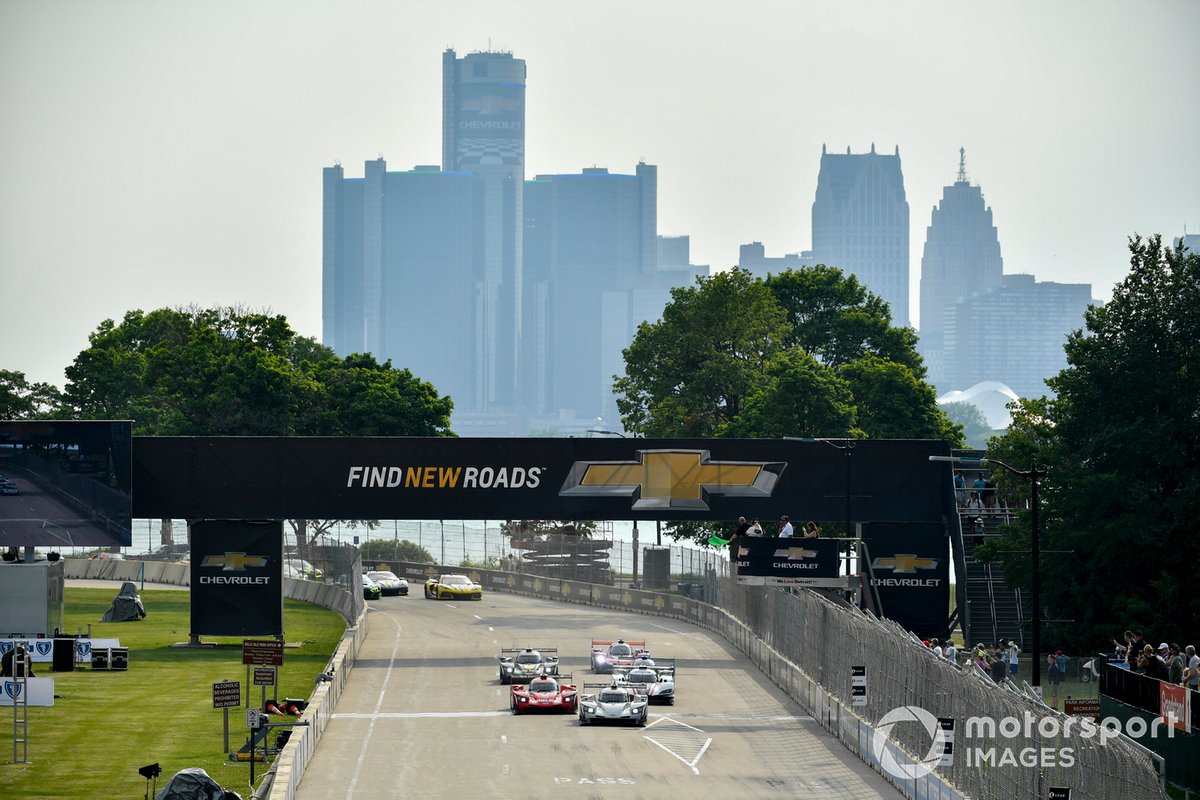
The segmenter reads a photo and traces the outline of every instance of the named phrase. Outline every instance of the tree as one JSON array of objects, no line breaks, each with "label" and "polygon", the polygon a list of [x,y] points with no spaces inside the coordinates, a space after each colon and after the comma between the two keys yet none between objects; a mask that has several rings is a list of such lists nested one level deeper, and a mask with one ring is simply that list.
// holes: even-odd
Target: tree
[{"label": "tree", "polygon": [[362,560],[370,562],[399,561],[421,563],[434,563],[435,559],[429,551],[417,543],[401,540],[374,539],[362,543],[359,548]]},{"label": "tree", "polygon": [[789,331],[784,312],[763,283],[740,269],[697,279],[697,286],[673,289],[671,302],[665,307],[661,321],[641,324],[630,346],[625,350],[626,374],[615,378],[616,400],[625,430],[645,436],[678,437],[717,437],[726,435],[731,424],[737,419],[747,398],[762,386],[767,361],[781,349]]},{"label": "tree", "polygon": [[[340,360],[331,349],[293,331],[285,317],[235,308],[189,308],[128,311],[119,324],[105,319],[89,337],[89,345],[66,370],[68,381],[63,400],[65,414],[79,418],[132,419],[138,435],[426,435],[452,435],[448,426],[453,403],[430,384],[369,355],[353,354]],[[303,558],[309,538],[328,528],[334,521],[291,520]]]},{"label": "tree", "polygon": [[[1182,641],[1200,612],[1200,597],[1194,591],[1196,563],[1200,560],[1200,539],[1195,534],[1200,502],[1200,255],[1164,248],[1158,235],[1145,240],[1130,238],[1131,268],[1105,307],[1091,306],[1085,316],[1085,328],[1069,336],[1065,347],[1068,366],[1048,383],[1057,398],[1026,405],[1015,417],[1008,433],[995,442],[996,457],[1024,469],[1032,452],[1045,467],[1039,528],[1042,551],[1067,552],[1063,557],[1042,557],[1042,591],[1046,619],[1072,619],[1070,626],[1048,626],[1044,639],[1085,653],[1109,641],[1117,630],[1141,627],[1159,641]],[[1024,515],[1008,534],[1014,550],[1028,546],[1028,518]],[[1028,586],[1029,572],[1010,554],[1001,556],[1017,583]]]},{"label": "tree", "polygon": [[988,438],[997,432],[989,424],[982,410],[972,403],[961,401],[941,404],[939,407],[952,423],[961,427],[967,448],[982,450],[986,448]]},{"label": "tree", "polygon": [[[937,408],[934,390],[924,382],[925,371],[911,330],[893,327],[887,304],[837,268],[818,266],[758,280],[741,269],[697,279],[695,287],[674,290],[659,322],[641,324],[625,354],[625,375],[615,376],[614,388],[625,431],[644,436],[681,437],[852,437],[943,438],[960,447],[963,433]],[[668,526],[671,536],[705,542],[712,533],[728,533],[721,524],[693,523]]]},{"label": "tree", "polygon": [[29,383],[24,372],[0,369],[0,419],[31,419],[47,417],[54,413],[61,403],[61,396],[56,387],[46,383]]}]

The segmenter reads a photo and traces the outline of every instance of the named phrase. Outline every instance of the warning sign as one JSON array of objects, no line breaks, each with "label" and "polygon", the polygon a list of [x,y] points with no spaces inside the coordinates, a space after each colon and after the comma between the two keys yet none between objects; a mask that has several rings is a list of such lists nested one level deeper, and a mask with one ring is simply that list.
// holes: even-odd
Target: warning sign
[{"label": "warning sign", "polygon": [[212,683],[213,699],[213,708],[235,708],[241,705],[241,693],[240,682],[235,681]]}]

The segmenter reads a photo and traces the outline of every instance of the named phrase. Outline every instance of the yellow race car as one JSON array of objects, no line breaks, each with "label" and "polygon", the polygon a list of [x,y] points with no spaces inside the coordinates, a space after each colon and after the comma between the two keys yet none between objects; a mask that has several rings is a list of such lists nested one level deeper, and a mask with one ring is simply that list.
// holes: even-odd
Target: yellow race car
[{"label": "yellow race car", "polygon": [[451,599],[482,600],[482,586],[472,581],[469,577],[459,574],[447,574],[429,578],[424,584],[424,595],[426,599]]}]

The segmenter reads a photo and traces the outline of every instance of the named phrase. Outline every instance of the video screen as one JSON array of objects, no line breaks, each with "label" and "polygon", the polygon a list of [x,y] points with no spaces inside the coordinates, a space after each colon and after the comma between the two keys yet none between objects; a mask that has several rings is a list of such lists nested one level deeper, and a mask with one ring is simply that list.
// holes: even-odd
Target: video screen
[{"label": "video screen", "polygon": [[0,547],[130,546],[131,542],[132,497],[131,486],[132,423],[127,421],[0,420]]}]

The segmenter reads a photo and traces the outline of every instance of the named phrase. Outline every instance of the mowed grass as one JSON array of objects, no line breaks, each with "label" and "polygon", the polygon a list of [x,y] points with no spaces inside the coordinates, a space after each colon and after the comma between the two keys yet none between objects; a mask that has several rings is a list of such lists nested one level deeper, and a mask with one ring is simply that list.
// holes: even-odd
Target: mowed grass
[{"label": "mowed grass", "polygon": [[[179,648],[171,645],[189,640],[190,594],[187,590],[146,590],[141,594],[148,616],[137,622],[105,623],[99,621],[120,588],[66,588],[65,627],[72,632],[91,623],[94,638],[118,638],[129,650],[129,671],[108,672],[77,668],[74,672],[53,673],[48,663],[34,666],[35,676],[55,678],[53,707],[28,707],[28,763],[16,764],[13,757],[13,708],[0,706],[0,797],[30,799],[143,798],[147,784],[138,768],[157,762],[162,767],[159,788],[181,768],[201,767],[225,788],[249,797],[250,762],[231,762],[224,750],[223,711],[212,708],[212,684],[223,680],[240,681],[245,696],[246,668],[241,662],[241,637],[201,637],[213,648]],[[285,652],[276,690],[267,687],[267,698],[308,698],[346,628],[338,613],[309,604],[287,600],[284,607]],[[230,750],[239,750],[248,737],[244,706],[229,709]],[[251,704],[259,705],[262,689],[251,685]],[[270,765],[255,763],[256,784]],[[295,717],[272,717],[272,721],[292,721]]]}]

